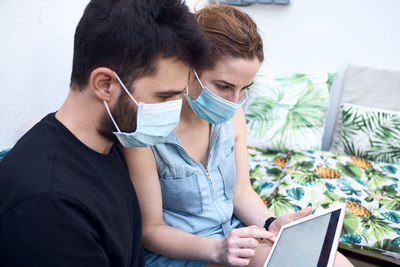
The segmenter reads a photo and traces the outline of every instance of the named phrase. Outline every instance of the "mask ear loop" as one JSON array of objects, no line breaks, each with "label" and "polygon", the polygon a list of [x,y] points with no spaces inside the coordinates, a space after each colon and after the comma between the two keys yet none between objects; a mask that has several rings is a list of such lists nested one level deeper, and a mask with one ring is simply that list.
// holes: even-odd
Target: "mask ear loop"
[{"label": "mask ear loop", "polygon": [[126,88],[124,84],[121,80],[116,72],[113,73],[117,76],[116,77],[120,84],[127,94],[136,105],[139,106],[138,102],[136,101],[130,93],[128,89]]},{"label": "mask ear loop", "polygon": [[113,117],[109,108],[106,102],[106,101],[103,100],[104,103],[107,111],[114,125],[119,133],[121,132]]},{"label": "mask ear loop", "polygon": [[195,69],[193,69],[195,75],[202,88],[204,88],[204,87],[201,81],[200,80],[198,75]]},{"label": "mask ear loop", "polygon": [[[116,72],[112,72],[116,75],[116,77],[119,82],[121,86],[125,91],[134,103],[138,106],[139,106],[137,102],[129,92],[121,80]],[[115,120],[112,115],[110,110],[106,102],[106,101],[103,100],[103,102],[110,117],[115,127],[119,133],[121,132]]]}]

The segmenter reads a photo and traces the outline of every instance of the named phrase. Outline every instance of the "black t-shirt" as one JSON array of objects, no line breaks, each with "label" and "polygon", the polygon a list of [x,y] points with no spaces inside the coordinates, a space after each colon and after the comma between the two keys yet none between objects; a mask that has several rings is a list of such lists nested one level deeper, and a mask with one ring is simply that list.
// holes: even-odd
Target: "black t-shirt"
[{"label": "black t-shirt", "polygon": [[82,266],[86,267],[119,266],[144,266],[143,249],[141,243],[141,217],[138,202],[121,149],[118,145],[114,145],[109,155],[103,155],[92,150],[79,141],[67,128],[56,119],[54,113],[48,115],[24,135],[0,163],[0,266]]}]

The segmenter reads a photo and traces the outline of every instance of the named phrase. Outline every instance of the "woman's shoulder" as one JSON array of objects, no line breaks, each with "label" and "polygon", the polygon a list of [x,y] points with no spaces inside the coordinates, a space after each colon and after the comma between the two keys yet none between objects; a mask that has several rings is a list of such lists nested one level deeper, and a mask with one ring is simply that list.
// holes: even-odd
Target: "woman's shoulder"
[{"label": "woman's shoulder", "polygon": [[234,116],[231,121],[232,121],[233,131],[234,129],[235,137],[236,137],[244,131],[245,131],[246,127],[245,115],[244,114],[243,108],[239,108],[236,112]]}]

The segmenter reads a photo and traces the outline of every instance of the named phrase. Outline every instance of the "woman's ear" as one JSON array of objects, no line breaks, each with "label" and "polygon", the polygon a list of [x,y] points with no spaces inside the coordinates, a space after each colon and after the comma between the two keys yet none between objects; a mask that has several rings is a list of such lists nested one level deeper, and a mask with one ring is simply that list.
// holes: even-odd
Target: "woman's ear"
[{"label": "woman's ear", "polygon": [[92,91],[97,98],[102,101],[108,101],[110,100],[112,95],[116,88],[115,85],[116,78],[115,74],[111,69],[103,67],[101,67],[93,70],[90,75],[89,81],[89,85]]}]

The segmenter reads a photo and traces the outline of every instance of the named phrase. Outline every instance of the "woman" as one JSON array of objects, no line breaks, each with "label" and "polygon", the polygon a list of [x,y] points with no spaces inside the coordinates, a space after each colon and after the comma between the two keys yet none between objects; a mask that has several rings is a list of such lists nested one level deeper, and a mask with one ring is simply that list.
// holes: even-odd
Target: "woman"
[{"label": "woman", "polygon": [[310,214],[311,208],[295,213],[282,216],[275,220],[272,214],[252,188],[250,182],[247,155],[245,117],[241,105],[247,98],[247,88],[251,85],[264,57],[262,41],[255,24],[249,16],[238,9],[225,5],[213,5],[204,8],[196,13],[196,18],[209,38],[212,48],[212,53],[206,68],[190,71],[188,84],[184,95],[180,121],[174,132],[170,134],[166,141],[151,148],[134,148],[126,150],[126,157],[140,204],[143,224],[143,244],[146,249],[146,261],[149,266],[220,266],[219,264],[238,266],[262,266],[273,242],[260,243],[254,238],[259,238],[273,240],[282,225]]}]

